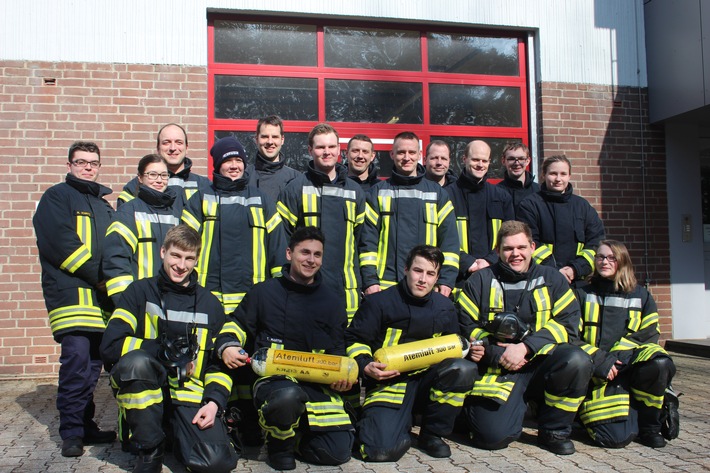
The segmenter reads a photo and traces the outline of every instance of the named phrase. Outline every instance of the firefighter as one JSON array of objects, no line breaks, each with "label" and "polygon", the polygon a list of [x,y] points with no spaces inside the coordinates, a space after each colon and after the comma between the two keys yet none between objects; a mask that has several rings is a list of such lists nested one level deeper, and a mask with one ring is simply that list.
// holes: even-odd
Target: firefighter
[{"label": "firefighter", "polygon": [[166,163],[162,157],[156,154],[145,155],[139,162],[137,179],[140,185],[136,198],[121,206],[106,234],[106,245],[103,255],[103,270],[107,280],[107,291],[115,305],[126,287],[135,280],[154,276],[162,264],[159,255],[164,237],[168,230],[179,223],[180,214],[174,209],[175,191],[167,186],[169,175]]},{"label": "firefighter", "polygon": [[602,447],[619,448],[628,445],[637,435],[641,443],[652,448],[660,448],[666,445],[662,430],[661,413],[666,392],[673,396],[670,384],[676,369],[669,355],[658,343],[660,333],[656,304],[649,292],[637,283],[629,253],[624,244],[614,240],[601,240],[595,256],[596,269],[588,284],[578,289],[577,294],[582,310],[581,347],[592,356],[594,364],[593,378],[587,398],[580,408],[580,418],[593,440]]},{"label": "firefighter", "polygon": [[61,454],[66,457],[82,456],[84,444],[105,443],[112,442],[117,435],[112,431],[101,431],[93,420],[94,408],[93,393],[100,374],[102,365],[98,350],[105,323],[112,308],[101,269],[101,261],[105,235],[113,216],[113,209],[103,197],[111,193],[110,189],[97,183],[101,163],[99,146],[90,142],[75,142],[69,147],[66,181],[48,189],[41,198],[33,220],[42,271],[42,288],[53,337],[61,346],[60,364],[56,405],[60,419],[59,432],[62,439]]},{"label": "firefighter", "polygon": [[379,182],[376,166],[374,161],[377,155],[372,140],[367,135],[361,134],[355,134],[348,142],[346,151],[348,174],[348,178],[359,184],[362,189],[365,193],[373,186]]},{"label": "firefighter", "polygon": [[397,285],[366,297],[346,333],[345,337],[348,354],[357,361],[366,392],[362,413],[357,425],[360,456],[367,461],[398,461],[411,446],[410,434],[413,413],[422,414],[421,429],[418,441],[419,448],[431,456],[441,458],[451,456],[451,449],[441,437],[451,434],[456,416],[461,410],[466,393],[471,389],[476,373],[476,365],[465,359],[447,359],[422,370],[402,374],[382,363],[374,361],[373,353],[380,348],[459,332],[454,303],[434,290],[445,260],[443,253],[436,247],[421,244],[410,251],[405,261],[404,277]]},{"label": "firefighter", "polygon": [[[101,344],[101,355],[108,371],[119,408],[129,427],[131,445],[140,452],[133,473],[159,473],[162,468],[166,436],[177,459],[192,471],[217,473],[231,471],[236,465],[238,457],[219,414],[225,407],[232,382],[224,367],[213,354],[213,342],[225,322],[225,315],[217,298],[197,283],[197,274],[193,271],[199,255],[201,242],[199,234],[186,225],[178,225],[167,232],[161,251],[162,266],[156,276],[136,281],[126,288],[109,322]],[[163,428],[164,415],[170,422],[173,431],[167,435]]]},{"label": "firefighter", "polygon": [[439,271],[440,275],[438,290],[448,297],[455,284],[459,263],[459,245],[453,206],[445,190],[438,184],[425,178],[424,168],[419,162],[421,156],[420,141],[415,133],[403,132],[395,136],[390,154],[394,165],[391,178],[374,185],[368,193],[363,244],[365,249],[360,255],[360,262],[366,296],[395,285],[404,277],[405,262],[409,251],[416,245],[425,244],[438,247],[442,250],[445,260]]},{"label": "firefighter", "polygon": [[[347,323],[344,301],[325,285],[320,270],[324,256],[325,240],[323,232],[315,227],[301,227],[292,234],[286,252],[288,262],[284,267],[283,276],[257,285],[251,290],[229,320],[217,341],[218,353],[227,366],[238,371],[250,369],[245,366],[248,355],[244,348],[255,350],[265,347],[345,356],[343,332]],[[328,465],[338,465],[349,461],[354,438],[353,428],[339,393],[349,391],[354,385],[346,380],[339,380],[329,385],[301,382],[287,376],[268,376],[257,379],[254,388],[254,404],[259,412],[259,423],[265,435],[269,464],[276,470],[292,470],[296,468],[295,458],[297,453],[305,462]]]},{"label": "firefighter", "polygon": [[547,157],[542,163],[543,183],[539,192],[526,198],[520,203],[516,217],[530,226],[536,247],[533,257],[536,263],[555,267],[562,273],[570,284],[583,280],[592,273],[594,266],[594,253],[599,241],[605,237],[604,226],[596,211],[584,198],[573,194],[573,186],[569,182],[571,174],[571,163],[565,155]]},{"label": "firefighter", "polygon": [[575,447],[569,438],[573,420],[586,392],[592,369],[591,358],[579,348],[571,343],[577,340],[580,317],[579,306],[570,287],[557,270],[531,262],[535,247],[529,227],[522,222],[509,221],[502,224],[498,236],[499,262],[489,268],[475,273],[468,279],[458,300],[460,320],[464,336],[484,341],[485,345],[472,347],[471,358],[478,363],[482,378],[475,383],[464,409],[474,447],[491,450],[502,449],[520,437],[528,400],[536,403],[538,414],[538,445],[556,454],[565,455],[574,453]]},{"label": "firefighter", "polygon": [[[186,156],[188,149],[188,140],[185,128],[175,123],[170,123],[161,127],[158,133],[156,141],[156,152],[165,159],[169,171],[168,187],[174,189],[176,196],[175,208],[180,212],[189,199],[198,189],[209,188],[211,182],[205,177],[197,174],[192,170],[193,164],[192,160]],[[124,187],[117,200],[118,207],[136,197],[141,184],[137,178],[133,178]]]},{"label": "firefighter", "polygon": [[540,188],[539,184],[535,180],[535,176],[527,169],[530,164],[531,160],[529,148],[523,143],[518,141],[508,142],[503,150],[501,158],[501,163],[504,169],[503,179],[496,185],[509,193],[513,201],[514,211],[517,217],[519,204],[523,199],[532,194],[539,192]]}]

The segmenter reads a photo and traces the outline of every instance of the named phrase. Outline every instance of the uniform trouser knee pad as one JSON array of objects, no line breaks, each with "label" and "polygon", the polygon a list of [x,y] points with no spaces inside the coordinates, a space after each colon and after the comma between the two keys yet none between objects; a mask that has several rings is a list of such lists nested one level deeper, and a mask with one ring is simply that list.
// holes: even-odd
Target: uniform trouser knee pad
[{"label": "uniform trouser knee pad", "polygon": [[365,446],[365,450],[366,456],[363,460],[375,462],[395,462],[402,458],[411,446],[411,438],[403,438],[403,439],[392,447],[393,448],[384,449],[371,446]]},{"label": "uniform trouser knee pad", "polygon": [[334,432],[329,432],[317,435],[304,436],[301,442],[300,448],[300,452],[304,460],[309,463],[336,466],[348,462],[351,457],[352,448],[354,440],[354,434],[350,431],[338,431]]},{"label": "uniform trouser knee pad", "polygon": [[476,364],[463,359],[448,359],[441,362],[437,367],[437,381],[435,385],[438,389],[443,389],[454,392],[462,392],[470,390],[478,373]]},{"label": "uniform trouser knee pad", "polygon": [[662,395],[670,383],[676,371],[675,365],[669,356],[658,356],[650,360],[640,363],[633,373],[631,379],[631,385],[651,394],[658,395]]},{"label": "uniform trouser knee pad", "polygon": [[307,394],[295,383],[290,385],[278,388],[268,393],[264,399],[259,395],[262,394],[258,386],[256,387],[254,397],[255,402],[265,423],[270,426],[276,426],[287,427],[293,425],[301,416],[305,411],[305,405],[308,400]]},{"label": "uniform trouser knee pad", "polygon": [[555,357],[556,365],[545,378],[546,385],[545,391],[553,393],[566,392],[578,393],[581,395],[586,392],[593,369],[593,364],[591,359],[585,352],[578,348],[571,345],[563,345],[556,348],[551,356]]},{"label": "uniform trouser knee pad", "polygon": [[499,450],[507,448],[511,443],[517,440],[521,436],[517,435],[513,435],[505,438],[493,441],[491,440],[485,440],[478,438],[472,438],[472,445],[477,448],[484,450]]},{"label": "uniform trouser knee pad", "polygon": [[140,349],[131,351],[122,356],[111,371],[111,376],[120,387],[123,384],[134,381],[139,381],[158,386],[162,386],[165,382],[167,374],[165,369],[159,361],[145,351]]}]

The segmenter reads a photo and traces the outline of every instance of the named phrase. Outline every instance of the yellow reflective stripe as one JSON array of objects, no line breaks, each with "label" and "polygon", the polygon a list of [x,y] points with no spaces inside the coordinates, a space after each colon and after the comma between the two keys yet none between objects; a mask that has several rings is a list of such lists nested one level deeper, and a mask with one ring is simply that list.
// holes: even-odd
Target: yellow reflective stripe
[{"label": "yellow reflective stripe", "polygon": [[202,207],[203,219],[201,241],[202,247],[197,266],[198,278],[198,284],[205,287],[208,274],[216,223],[218,208],[217,196],[206,194],[203,196]]},{"label": "yellow reflective stripe", "polygon": [[398,405],[402,404],[406,391],[406,383],[402,382],[391,385],[385,385],[379,386],[366,394],[364,406],[375,403],[384,403]]},{"label": "yellow reflective stripe", "polygon": [[469,253],[468,240],[468,217],[464,216],[458,216],[456,222],[459,237],[460,247],[460,251],[464,253]]},{"label": "yellow reflective stripe", "polygon": [[302,193],[303,219],[305,226],[309,226],[320,227],[319,206],[320,197],[317,189],[311,186],[304,186]]},{"label": "yellow reflective stripe", "polygon": [[617,351],[621,351],[633,349],[638,348],[639,344],[625,338],[621,338],[610,350],[610,352]]},{"label": "yellow reflective stripe", "polygon": [[557,316],[569,306],[575,299],[574,294],[571,289],[568,289],[563,296],[556,300],[554,304],[553,311],[553,316]]},{"label": "yellow reflective stripe", "polygon": [[348,357],[354,358],[360,355],[364,354],[372,356],[372,351],[368,345],[357,343],[355,343],[347,347],[346,353]]},{"label": "yellow reflective stripe", "polygon": [[147,390],[137,393],[123,393],[119,392],[116,396],[117,402],[122,409],[135,409],[142,410],[152,405],[161,403],[163,399],[162,389],[158,388],[158,389]]},{"label": "yellow reflective stripe", "polygon": [[491,219],[490,224],[491,222],[491,229],[493,237],[491,247],[492,251],[496,249],[498,245],[498,233],[502,224],[502,220],[500,219]]},{"label": "yellow reflective stripe", "polygon": [[221,372],[212,372],[205,375],[205,385],[209,385],[213,383],[217,384],[223,387],[227,392],[231,391],[233,383],[231,376]]},{"label": "yellow reflective stripe", "polygon": [[137,329],[137,320],[135,316],[130,312],[123,308],[119,308],[114,311],[110,319],[115,319],[120,320],[124,322],[130,326],[132,331],[135,333]]},{"label": "yellow reflective stripe", "polygon": [[472,390],[470,391],[470,395],[500,400],[506,403],[515,383],[514,381],[502,382],[498,380],[498,374],[500,370],[488,368],[489,373],[482,376],[482,378],[474,383]]},{"label": "yellow reflective stripe", "polygon": [[346,309],[346,313],[348,321],[347,324],[349,326],[356,312],[359,307],[360,295],[360,291],[356,288],[354,289],[345,289]]},{"label": "yellow reflective stripe", "polygon": [[585,322],[585,326],[583,335],[583,339],[588,343],[596,347],[599,332],[600,306],[596,299],[589,298],[585,301],[583,322]]},{"label": "yellow reflective stripe", "polygon": [[467,294],[465,291],[462,291],[457,301],[460,307],[464,312],[470,316],[473,321],[479,321],[480,317],[480,312],[479,308]]},{"label": "yellow reflective stripe", "polygon": [[629,309],[628,313],[629,315],[629,321],[627,325],[630,332],[634,332],[638,331],[641,323],[641,311],[639,310]]},{"label": "yellow reflective stripe", "polygon": [[369,203],[366,203],[364,215],[367,220],[373,225],[376,226],[379,219],[379,215],[378,214],[372,207]]},{"label": "yellow reflective stripe", "polygon": [[545,405],[552,407],[565,411],[570,412],[577,412],[581,403],[584,399],[584,396],[576,398],[571,398],[560,396],[556,396],[546,392],[544,393],[545,401]]},{"label": "yellow reflective stripe", "polygon": [[430,391],[430,400],[442,404],[448,404],[455,407],[462,407],[467,393],[448,392],[444,392],[433,388]]},{"label": "yellow reflective stripe", "polygon": [[[377,195],[380,209],[381,221],[380,239],[378,245],[378,252],[377,256],[378,260],[378,276],[380,280],[383,278],[386,267],[387,257],[389,251],[388,247],[389,243],[390,221],[390,217],[389,213],[392,209],[392,204],[393,200],[391,196],[382,195],[384,196]],[[383,216],[382,212],[389,212]]]},{"label": "yellow reflective stripe", "polygon": [[78,215],[76,222],[76,231],[81,241],[86,247],[90,254],[91,254],[93,229],[91,222],[93,220],[89,217],[84,215]]},{"label": "yellow reflective stripe", "polygon": [[133,233],[124,223],[117,221],[113,221],[110,225],[107,230],[106,235],[107,236],[113,233],[117,234],[125,240],[130,246],[133,252],[135,252],[137,247],[138,241],[137,237]]},{"label": "yellow reflective stripe", "polygon": [[641,345],[642,349],[637,352],[634,357],[633,364],[640,363],[651,359],[660,354],[665,355],[669,355],[660,345],[654,344]]},{"label": "yellow reflective stripe", "polygon": [[271,436],[276,439],[283,440],[293,437],[295,433],[294,429],[298,426],[300,418],[298,419],[290,426],[285,430],[280,429],[275,426],[268,425],[266,420],[264,418],[262,409],[269,403],[267,402],[262,405],[258,410],[259,417],[258,422],[261,427],[265,432],[266,434]]},{"label": "yellow reflective stripe", "polygon": [[397,284],[397,282],[396,281],[380,280],[380,286],[381,290],[383,290],[393,286]]},{"label": "yellow reflective stripe", "polygon": [[579,412],[582,423],[586,425],[597,423],[604,421],[621,420],[627,417],[629,413],[629,397],[628,393],[609,395],[605,392],[608,385],[606,383],[594,389],[591,398],[586,400],[580,405]]},{"label": "yellow reflective stripe", "polygon": [[121,356],[134,350],[140,349],[144,340],[136,337],[129,336],[124,339],[121,349]]},{"label": "yellow reflective stripe", "polygon": [[247,335],[245,331],[241,329],[241,327],[235,322],[229,319],[223,326],[219,333],[222,334],[233,334],[237,339],[239,343],[243,346],[246,344]]},{"label": "yellow reflective stripe", "polygon": [[657,312],[652,312],[643,317],[640,325],[638,330],[642,330],[651,326],[655,324],[656,325],[656,329],[660,334],[660,330],[658,326],[659,316]]},{"label": "yellow reflective stripe", "polygon": [[153,262],[153,244],[149,241],[145,241],[152,238],[152,229],[151,222],[147,220],[137,220],[136,225],[138,233],[138,237],[139,241],[137,249],[137,259],[138,279],[144,279],[152,276]]},{"label": "yellow reflective stripe", "polygon": [[538,265],[548,258],[553,255],[553,245],[549,244],[542,244],[537,247],[532,256],[534,260]]},{"label": "yellow reflective stripe", "polygon": [[535,322],[535,331],[538,331],[542,329],[550,318],[552,307],[551,296],[550,298],[549,290],[547,286],[537,288],[533,292],[533,299],[536,306],[536,310],[537,316]]},{"label": "yellow reflective stripe", "polygon": [[489,312],[488,319],[492,321],[496,313],[503,311],[505,307],[504,300],[504,292],[500,283],[497,278],[492,278],[491,281],[489,297]]},{"label": "yellow reflective stripe", "polygon": [[238,306],[241,302],[246,294],[247,293],[220,293],[216,291],[212,291],[213,294],[215,294],[222,304],[226,314],[233,312]]},{"label": "yellow reflective stripe", "polygon": [[283,221],[279,213],[274,213],[270,219],[266,222],[266,227],[267,231],[269,234],[273,232],[282,222]]},{"label": "yellow reflective stripe", "polygon": [[584,352],[591,356],[599,350],[600,349],[596,347],[586,343],[579,347],[584,351]]},{"label": "yellow reflective stripe", "polygon": [[578,248],[577,255],[582,257],[591,265],[592,271],[595,267],[594,262],[595,250],[591,249],[584,249],[584,243],[578,243]]},{"label": "yellow reflective stripe", "polygon": [[354,201],[344,200],[347,216],[345,223],[344,253],[343,264],[343,272],[345,284],[345,290],[357,288],[357,279],[355,271],[356,264],[355,259],[355,251],[356,245],[354,232],[355,228],[354,222],[356,218],[356,204]]},{"label": "yellow reflective stripe", "polygon": [[318,427],[348,426],[351,424],[350,419],[344,409],[342,402],[334,398],[329,402],[306,402],[306,408],[309,424],[308,425]]},{"label": "yellow reflective stripe", "polygon": [[173,400],[178,401],[197,404],[201,403],[203,396],[203,392],[195,392],[187,390],[173,389],[171,385],[170,393]]},{"label": "yellow reflective stripe", "polygon": [[154,314],[147,312],[144,315],[144,329],[143,338],[147,340],[156,339],[157,337],[157,333],[158,321],[161,315],[157,313]]},{"label": "yellow reflective stripe", "polygon": [[459,265],[459,253],[443,252],[444,259],[444,263],[442,264],[454,267],[458,269]]},{"label": "yellow reflective stripe", "polygon": [[543,328],[549,332],[558,344],[562,343],[566,343],[568,340],[568,334],[566,328],[555,320],[549,320],[547,324]]},{"label": "yellow reflective stripe", "polygon": [[647,406],[652,408],[661,409],[662,407],[664,395],[657,396],[631,387],[631,393],[636,400],[643,403]]},{"label": "yellow reflective stripe", "polygon": [[436,203],[425,202],[425,244],[433,246],[437,246],[437,230],[439,222]]},{"label": "yellow reflective stripe", "polygon": [[91,253],[89,249],[86,245],[82,244],[60,264],[60,269],[73,273],[79,269],[83,264],[91,258]]},{"label": "yellow reflective stripe", "polygon": [[383,341],[383,347],[391,346],[399,344],[399,341],[403,332],[401,329],[397,329],[392,327],[388,327]]},{"label": "yellow reflective stripe", "polygon": [[371,265],[372,266],[377,266],[378,262],[377,252],[362,252],[359,257],[360,265],[363,266]]},{"label": "yellow reflective stripe", "polygon": [[470,338],[477,340],[481,340],[490,335],[490,333],[481,328],[474,328],[471,332],[469,339]]},{"label": "yellow reflective stripe", "polygon": [[181,216],[181,220],[186,224],[195,230],[195,231],[200,232],[201,222],[185,208],[182,212]]},{"label": "yellow reflective stripe", "polygon": [[265,239],[266,237],[266,225],[263,208],[252,206],[250,209],[254,224],[252,228],[252,258],[253,270],[252,281],[254,285],[266,280],[266,268],[267,264]]},{"label": "yellow reflective stripe", "polygon": [[[211,353],[199,348],[195,360],[193,361],[194,365],[194,371],[191,379],[196,382],[204,376],[207,359]],[[209,335],[210,333],[208,329],[199,326],[195,331],[198,347],[206,347],[208,342]]]},{"label": "yellow reflective stripe", "polygon": [[439,225],[443,222],[454,209],[453,203],[449,200],[447,200],[447,201],[442,208],[438,210],[437,216],[437,220]]},{"label": "yellow reflective stripe", "polygon": [[293,214],[283,202],[279,201],[277,204],[277,210],[280,215],[284,219],[289,223],[291,227],[295,227],[297,223],[297,216]]},{"label": "yellow reflective stripe", "polygon": [[106,287],[108,296],[112,296],[119,293],[123,292],[134,280],[133,275],[125,275],[109,279],[106,283]]},{"label": "yellow reflective stripe", "polygon": [[102,311],[99,307],[82,304],[60,307],[49,312],[49,319],[52,332],[56,332],[62,330],[73,327],[80,328],[94,328],[103,330],[106,324],[104,320]]},{"label": "yellow reflective stripe", "polygon": [[127,191],[123,190],[119,195],[117,199],[122,201],[125,203],[130,201],[134,199],[135,198],[132,194]]}]

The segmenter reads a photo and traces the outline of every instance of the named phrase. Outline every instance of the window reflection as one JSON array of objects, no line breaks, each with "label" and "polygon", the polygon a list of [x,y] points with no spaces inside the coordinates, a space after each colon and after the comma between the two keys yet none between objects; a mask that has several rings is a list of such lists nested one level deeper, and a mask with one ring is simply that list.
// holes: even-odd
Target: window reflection
[{"label": "window reflection", "polygon": [[343,122],[401,123],[418,124],[423,123],[422,83],[367,81],[343,80],[326,80],[326,117],[327,121]]},{"label": "window reflection", "polygon": [[325,67],[353,68],[375,70],[398,70],[421,71],[421,54],[419,33],[415,31],[408,31],[377,29],[355,29],[344,27],[324,27],[324,41]]},{"label": "window reflection", "polygon": [[257,119],[268,115],[275,114],[286,120],[317,120],[318,115],[317,86],[317,79],[283,78],[247,76],[235,76],[215,75],[215,118],[248,119]]},{"label": "window reflection", "polygon": [[[307,165],[311,158],[308,152],[308,133],[290,133],[285,129],[285,139],[282,149],[282,153],[286,160],[286,165],[302,172],[306,170]],[[249,164],[253,164],[258,150],[254,139],[255,135],[254,131],[215,131],[215,140],[231,135],[237,138],[244,147],[247,154]]]},{"label": "window reflection", "polygon": [[434,72],[518,76],[519,72],[518,51],[518,38],[508,38],[480,37],[456,34],[428,33],[428,49],[429,71]]},{"label": "window reflection", "polygon": [[463,168],[463,158],[467,144],[474,140],[480,139],[486,142],[491,148],[491,162],[489,168],[488,175],[489,179],[502,179],[504,169],[501,162],[500,157],[504,148],[510,140],[506,138],[492,138],[449,136],[431,136],[431,140],[443,140],[449,145],[451,150],[450,168],[458,178]]},{"label": "window reflection", "polygon": [[216,20],[214,24],[214,47],[215,61],[220,63],[288,65],[295,66],[313,66],[317,65],[316,40],[316,25],[304,25],[265,23],[256,23]]},{"label": "window reflection", "polygon": [[430,84],[430,111],[432,124],[480,126],[521,127],[520,89],[516,87],[474,86],[465,85]]}]

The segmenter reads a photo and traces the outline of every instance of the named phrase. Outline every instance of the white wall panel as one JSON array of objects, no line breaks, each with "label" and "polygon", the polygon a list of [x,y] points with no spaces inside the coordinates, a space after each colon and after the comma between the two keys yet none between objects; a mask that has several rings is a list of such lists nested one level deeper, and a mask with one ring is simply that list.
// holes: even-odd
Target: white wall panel
[{"label": "white wall panel", "polygon": [[115,0],[0,0],[0,59],[95,62],[207,65],[207,11],[247,12],[283,16],[309,16],[322,15],[363,20],[385,20],[406,23],[431,23],[527,29],[537,33],[538,80],[578,83],[646,86],[642,0],[362,0],[358,1],[312,0]]}]

